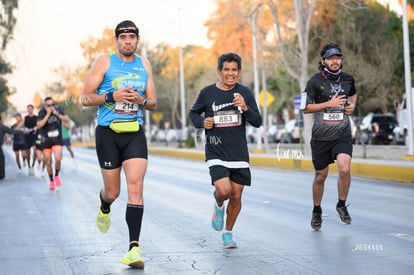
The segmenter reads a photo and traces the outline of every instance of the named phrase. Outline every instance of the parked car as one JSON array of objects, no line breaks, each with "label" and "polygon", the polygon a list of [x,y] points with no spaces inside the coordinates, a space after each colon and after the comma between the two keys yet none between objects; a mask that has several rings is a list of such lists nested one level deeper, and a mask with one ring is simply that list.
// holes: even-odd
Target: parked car
[{"label": "parked car", "polygon": [[260,129],[261,137],[262,143],[264,139],[264,137],[263,139],[264,131],[263,126],[262,126],[259,128],[254,127],[250,125],[247,125],[246,128],[246,134],[247,142],[250,143],[256,143],[257,141],[257,134]]},{"label": "parked car", "polygon": [[302,141],[303,139],[303,121],[299,121],[299,123],[297,119],[292,119],[287,122],[283,131],[281,134],[280,141],[282,143],[299,143],[301,139],[301,134],[302,136]]},{"label": "parked car", "polygon": [[282,133],[284,132],[285,126],[284,124],[274,124],[276,125],[271,125],[268,130],[268,139],[269,143],[279,143],[281,139]]},{"label": "parked car", "polygon": [[398,122],[393,114],[380,114],[368,113],[362,120],[360,125],[360,129],[361,139],[363,143],[374,144],[388,144],[393,143],[394,137],[394,129],[398,126]]},{"label": "parked car", "polygon": [[355,144],[358,142],[356,140],[357,136],[358,128],[356,123],[355,122],[354,117],[353,119],[350,115],[349,117],[351,129],[352,139],[352,143]]}]

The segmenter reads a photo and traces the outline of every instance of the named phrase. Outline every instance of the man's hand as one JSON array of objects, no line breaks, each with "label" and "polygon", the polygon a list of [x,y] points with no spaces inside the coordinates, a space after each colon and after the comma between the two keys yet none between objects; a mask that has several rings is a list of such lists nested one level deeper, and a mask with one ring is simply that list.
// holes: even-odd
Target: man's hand
[{"label": "man's hand", "polygon": [[345,103],[346,101],[346,97],[347,96],[343,95],[338,96],[337,93],[334,97],[333,95],[331,99],[329,102],[329,107],[338,108],[342,107]]},{"label": "man's hand", "polygon": [[210,130],[208,129],[212,129],[214,125],[214,117],[207,117],[206,119],[205,117],[204,124],[204,128]]},{"label": "man's hand", "polygon": [[355,109],[355,105],[352,102],[348,101],[345,105],[345,106],[344,110],[347,115],[351,115]]},{"label": "man's hand", "polygon": [[47,115],[51,115],[52,114],[55,112],[55,108],[52,106],[48,106],[50,107],[46,107]]},{"label": "man's hand", "polygon": [[144,98],[139,95],[132,87],[126,87],[128,88],[123,88],[113,93],[113,94],[115,101],[122,102],[134,103],[138,104],[142,104],[144,99]]}]

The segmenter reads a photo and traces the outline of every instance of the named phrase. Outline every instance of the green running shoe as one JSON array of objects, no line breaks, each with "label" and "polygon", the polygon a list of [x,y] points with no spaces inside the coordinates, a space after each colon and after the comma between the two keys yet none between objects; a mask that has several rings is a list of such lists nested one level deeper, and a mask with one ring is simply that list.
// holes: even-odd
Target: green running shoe
[{"label": "green running shoe", "polygon": [[98,228],[102,233],[106,233],[108,230],[110,226],[110,213],[105,214],[105,213],[102,212],[101,207],[99,207],[98,212],[96,218],[96,224]]},{"label": "green running shoe", "polygon": [[121,263],[122,263],[133,268],[142,269],[144,269],[144,261],[141,257],[141,251],[140,247],[135,246],[125,254],[123,258],[121,259]]}]

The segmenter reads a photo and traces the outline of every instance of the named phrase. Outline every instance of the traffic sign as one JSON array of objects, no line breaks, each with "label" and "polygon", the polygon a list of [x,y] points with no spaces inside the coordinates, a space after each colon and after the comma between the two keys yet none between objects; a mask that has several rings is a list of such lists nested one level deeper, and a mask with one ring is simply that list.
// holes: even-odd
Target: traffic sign
[{"label": "traffic sign", "polygon": [[[258,98],[259,104],[262,107],[264,107],[266,103],[266,107],[269,107],[271,104],[275,99],[273,95],[270,92],[266,91],[261,91],[259,94]],[[265,101],[265,96],[266,98],[266,102]]]},{"label": "traffic sign", "polygon": [[158,122],[162,120],[163,118],[163,114],[160,112],[153,112],[152,117],[154,121]]},{"label": "traffic sign", "polygon": [[301,96],[294,96],[294,108],[295,110],[299,110],[300,109],[301,101]]}]

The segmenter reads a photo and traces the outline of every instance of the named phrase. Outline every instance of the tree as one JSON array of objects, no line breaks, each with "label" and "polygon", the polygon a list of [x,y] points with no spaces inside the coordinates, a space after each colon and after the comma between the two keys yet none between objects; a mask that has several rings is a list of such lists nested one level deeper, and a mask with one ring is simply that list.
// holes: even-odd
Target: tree
[{"label": "tree", "polygon": [[246,60],[251,60],[252,54],[252,44],[251,33],[249,29],[245,27],[249,25],[249,5],[247,5],[246,1],[230,0],[217,0],[217,9],[210,19],[205,22],[205,26],[208,28],[207,37],[213,42],[211,49],[213,55],[218,56],[224,52],[235,51]]},{"label": "tree", "polygon": [[86,67],[89,68],[97,57],[101,54],[108,53],[108,52],[116,50],[116,45],[115,43],[113,29],[108,27],[103,30],[101,37],[96,38],[92,36],[90,36],[86,39],[81,42],[80,45],[83,50],[83,55],[85,59],[86,63]]},{"label": "tree", "polygon": [[7,84],[7,80],[3,76],[12,72],[12,67],[5,59],[3,55],[6,48],[9,42],[13,38],[12,36],[15,26],[16,22],[16,18],[14,12],[18,7],[18,0],[2,0],[0,3],[0,48],[1,51],[0,56],[0,113],[6,111],[8,107],[8,102],[6,98],[15,92],[9,88]]},{"label": "tree", "polygon": [[314,22],[312,29],[314,56],[312,62],[316,65],[319,59],[319,51],[320,45],[333,41],[340,45],[344,53],[344,69],[356,77],[356,83],[358,94],[358,102],[355,114],[364,114],[371,111],[389,112],[395,98],[401,96],[400,92],[403,88],[402,47],[401,21],[395,13],[391,12],[381,5],[374,1],[359,1],[356,6],[337,5],[334,10],[329,10],[329,5],[318,6],[320,11]]},{"label": "tree", "polygon": [[[280,52],[283,66],[288,74],[299,82],[300,91],[304,91],[309,77],[308,72],[309,60],[308,56],[309,50],[309,36],[311,25],[311,19],[316,6],[316,0],[292,0],[293,7],[279,5],[279,3],[272,0],[268,0],[267,3],[271,9],[272,14],[274,18],[274,22],[276,30],[276,39],[277,47]],[[304,115],[304,137],[305,151],[310,152],[310,148],[311,126],[314,118],[310,115]],[[281,15],[287,16],[290,20],[284,21],[280,20]],[[295,26],[296,35],[292,37],[292,26]],[[279,9],[284,8],[282,11]]]},{"label": "tree", "polygon": [[[152,64],[154,78],[158,99],[158,111],[164,114],[163,122],[169,122],[172,128],[181,128],[179,124],[181,120],[180,107],[180,93],[179,60],[179,48],[174,48],[169,45],[162,43],[151,49],[147,49],[147,57],[151,60]],[[210,82],[214,76],[215,72],[214,60],[211,56],[209,50],[199,46],[189,45],[183,48],[183,60],[185,68],[184,77],[186,103],[185,110],[189,110],[199,91],[203,86]]]}]

